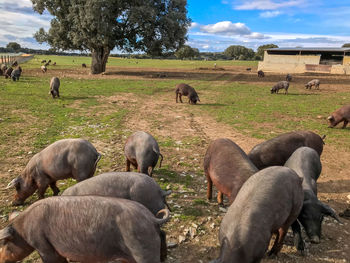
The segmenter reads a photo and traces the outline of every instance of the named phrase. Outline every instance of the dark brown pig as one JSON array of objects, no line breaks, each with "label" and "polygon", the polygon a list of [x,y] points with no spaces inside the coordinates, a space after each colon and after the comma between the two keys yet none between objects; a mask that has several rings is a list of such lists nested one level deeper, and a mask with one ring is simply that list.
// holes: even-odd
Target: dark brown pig
[{"label": "dark brown pig", "polygon": [[50,186],[55,196],[60,192],[56,185],[56,181],[68,178],[73,178],[79,181],[81,181],[93,176],[97,163],[100,159],[101,156],[90,142],[82,139],[63,139],[52,144],[33,156],[20,176],[14,179],[8,184],[7,188],[16,187],[16,193],[14,202],[13,200],[13,205],[20,205],[37,190],[39,198],[44,198],[45,191]]},{"label": "dark brown pig", "polygon": [[7,68],[4,74],[5,78],[8,79],[6,78],[11,78],[11,74],[13,70],[13,69],[14,68],[10,67],[8,68]]},{"label": "dark brown pig", "polygon": [[269,254],[276,254],[282,249],[284,237],[287,233],[288,229],[296,220],[302,206],[303,201],[302,180],[293,170],[286,167],[274,166],[276,167],[270,167],[258,172],[252,176],[245,182],[231,206],[229,208],[223,219],[220,227],[219,238],[221,246],[220,257],[212,262],[219,263],[229,263],[233,262],[246,263],[256,263],[260,262],[268,248],[272,234],[276,234],[276,240]]},{"label": "dark brown pig", "polygon": [[116,197],[132,200],[140,203],[150,210],[155,216],[158,211],[168,206],[165,199],[167,195],[171,194],[171,191],[163,191],[157,183],[152,178],[147,175],[139,173],[127,172],[110,172],[95,176],[74,185],[65,190],[62,195],[76,196],[79,195],[94,195]]},{"label": "dark brown pig", "polygon": [[317,151],[320,156],[323,150],[324,140],[325,136],[321,137],[318,135],[310,131],[296,131],[282,134],[276,137],[261,143],[253,147],[248,156],[255,166],[260,170],[267,167],[276,165],[283,166],[288,159],[297,148],[305,146],[312,148]]},{"label": "dark brown pig", "polygon": [[154,137],[148,133],[141,131],[137,131],[127,138],[124,148],[124,152],[126,159],[126,171],[130,171],[130,163],[136,168],[138,172],[146,174],[152,177],[153,170],[157,163],[160,155],[161,156],[160,167],[163,159],[162,153],[161,155],[158,144]]},{"label": "dark brown pig", "polygon": [[104,263],[116,260],[133,263],[158,263],[164,260],[166,256],[165,233],[160,230],[160,225],[169,220],[169,211],[164,209],[158,212],[164,213],[164,218],[158,219],[147,209],[142,205],[136,202],[124,199],[96,196],[65,196],[63,197],[51,197],[34,203],[12,220],[7,227],[0,231],[0,262],[16,262],[23,259],[36,250],[44,263],[68,263],[67,259],[74,262],[91,263],[95,262]]},{"label": "dark brown pig", "polygon": [[207,178],[207,182],[208,186],[207,191],[207,198],[212,199],[212,184],[214,184],[218,190],[217,200],[219,204],[223,204],[223,194],[227,195],[231,204],[238,192],[246,180],[252,175],[258,171],[258,170],[250,160],[243,150],[236,144],[229,139],[221,138],[211,142],[206,152],[204,159],[204,172]]},{"label": "dark brown pig", "polygon": [[265,73],[261,70],[260,69],[257,73],[259,78],[260,76],[261,78],[265,77]]},{"label": "dark brown pig", "polygon": [[178,84],[177,83],[175,92],[176,94],[176,104],[178,101],[178,96],[179,98],[181,103],[183,103],[182,98],[182,96],[188,96],[189,101],[187,101],[191,104],[196,104],[198,100],[200,103],[200,100],[196,91],[195,90],[195,89],[188,85],[183,83],[180,84]]},{"label": "dark brown pig", "polygon": [[350,120],[350,104],[348,105],[346,105],[338,109],[334,112],[327,118],[330,124],[329,125],[330,129],[331,128],[335,127],[338,123],[343,122],[343,129],[346,128],[347,125]]},{"label": "dark brown pig", "polygon": [[[319,243],[321,235],[321,227],[324,216],[330,216],[339,221],[339,220],[334,210],[327,205],[318,200],[317,195],[317,184],[316,182],[320,175],[322,168],[320,157],[314,149],[307,147],[301,147],[296,150],[284,165],[294,170],[303,180],[302,186],[304,194],[304,200],[302,209],[298,217],[298,219],[303,226],[312,243]],[[299,234],[301,239],[301,231]]]},{"label": "dark brown pig", "polygon": [[22,69],[19,65],[15,70],[12,71],[11,76],[12,80],[14,81],[18,80],[16,81],[19,81],[20,75],[21,77]]}]

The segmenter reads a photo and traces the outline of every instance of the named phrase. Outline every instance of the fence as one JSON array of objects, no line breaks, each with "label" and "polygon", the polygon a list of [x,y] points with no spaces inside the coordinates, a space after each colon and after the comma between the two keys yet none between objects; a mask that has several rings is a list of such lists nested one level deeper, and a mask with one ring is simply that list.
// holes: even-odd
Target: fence
[{"label": "fence", "polygon": [[16,61],[19,63],[23,63],[27,61],[28,61],[34,57],[34,55],[24,54],[0,54],[0,64],[4,64],[12,66],[10,65]]}]

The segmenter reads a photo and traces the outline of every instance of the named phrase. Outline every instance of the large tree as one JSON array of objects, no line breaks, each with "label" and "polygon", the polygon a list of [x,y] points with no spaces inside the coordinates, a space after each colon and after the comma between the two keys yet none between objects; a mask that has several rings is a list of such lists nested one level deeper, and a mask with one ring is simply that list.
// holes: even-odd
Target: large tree
[{"label": "large tree", "polygon": [[183,45],[186,39],[187,29],[190,24],[190,19],[187,17],[186,0],[73,0],[67,1],[57,0],[32,0],[34,10],[41,14],[46,10],[54,17],[51,21],[51,27],[47,33],[42,27],[35,35],[36,40],[40,43],[46,42],[52,47],[59,50],[73,50],[90,51],[92,56],[91,73],[97,74],[105,71],[107,60],[111,50],[116,47],[127,52],[142,51],[152,55],[160,55],[165,51],[171,50],[172,51],[176,50]]},{"label": "large tree", "polygon": [[246,60],[253,59],[253,58],[255,54],[253,50],[240,45],[232,45],[225,49],[224,54],[228,57],[233,59]]},{"label": "large tree", "polygon": [[278,48],[278,46],[274,44],[264,44],[266,45],[262,45],[258,47],[256,55],[263,59],[264,55],[264,51],[267,49],[272,48]]}]

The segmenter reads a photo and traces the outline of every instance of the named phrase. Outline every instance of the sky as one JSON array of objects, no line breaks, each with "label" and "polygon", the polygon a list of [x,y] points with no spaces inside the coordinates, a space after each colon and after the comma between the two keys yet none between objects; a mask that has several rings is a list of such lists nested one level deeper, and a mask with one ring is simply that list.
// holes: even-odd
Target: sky
[{"label": "sky", "polygon": [[[188,40],[186,44],[198,49],[202,52],[221,52],[231,45],[242,45],[255,50],[261,45],[272,43],[282,47],[340,47],[345,43],[350,43],[350,0],[206,0],[187,0],[188,16],[192,22],[188,32]],[[34,12],[30,0],[0,0],[0,46],[5,46],[9,42],[18,42],[22,47],[48,49],[47,44],[39,45],[32,36],[40,27],[49,28],[51,17],[46,13],[40,15]]]}]

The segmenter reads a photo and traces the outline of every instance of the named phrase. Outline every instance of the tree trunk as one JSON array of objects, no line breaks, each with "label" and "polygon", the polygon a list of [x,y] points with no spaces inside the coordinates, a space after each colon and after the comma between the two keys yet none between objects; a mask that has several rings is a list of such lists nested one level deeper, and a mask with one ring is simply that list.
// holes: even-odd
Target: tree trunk
[{"label": "tree trunk", "polygon": [[106,71],[106,64],[108,60],[109,52],[110,54],[110,49],[106,47],[105,47],[93,50],[92,51],[92,57],[91,70],[91,74],[99,74]]}]

